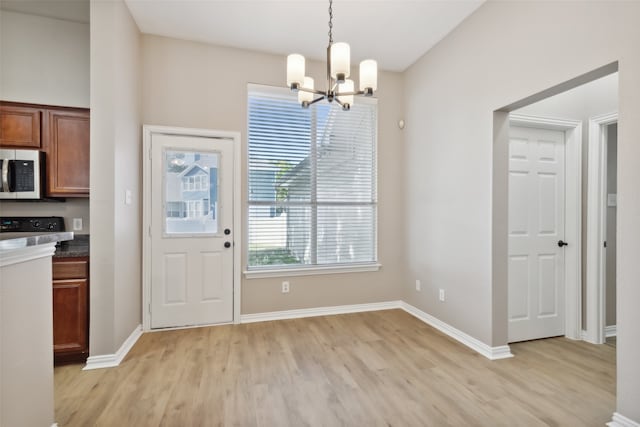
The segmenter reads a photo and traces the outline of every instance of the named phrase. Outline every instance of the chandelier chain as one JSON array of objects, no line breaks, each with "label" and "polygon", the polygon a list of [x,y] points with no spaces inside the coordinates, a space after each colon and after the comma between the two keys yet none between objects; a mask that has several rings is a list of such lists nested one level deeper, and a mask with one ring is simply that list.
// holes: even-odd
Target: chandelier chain
[{"label": "chandelier chain", "polygon": [[332,0],[329,0],[329,10],[328,8],[329,16],[329,23],[328,21],[329,31],[328,33],[329,37],[329,44],[331,45],[333,42],[333,33],[332,35],[333,21],[332,23],[333,17]]}]

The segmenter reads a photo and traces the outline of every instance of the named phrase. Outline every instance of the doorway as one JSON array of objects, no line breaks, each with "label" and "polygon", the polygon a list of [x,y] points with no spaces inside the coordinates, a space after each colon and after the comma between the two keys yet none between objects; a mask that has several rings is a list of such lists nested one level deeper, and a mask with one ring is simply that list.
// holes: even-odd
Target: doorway
[{"label": "doorway", "polygon": [[508,343],[564,335],[578,335],[579,326],[580,278],[581,146],[582,123],[578,121],[551,119],[511,114],[509,124],[508,240]]},{"label": "doorway", "polygon": [[[581,122],[584,130],[581,141],[582,190],[577,192],[581,200],[581,226],[577,233],[575,246],[583,261],[576,273],[578,280],[574,313],[566,312],[565,337],[573,339],[583,339],[587,313],[586,304],[586,265],[587,193],[588,127],[590,118],[607,111],[617,111],[618,99],[618,86],[617,63],[612,63],[541,92],[527,97],[494,111],[494,144],[493,161],[492,242],[493,322],[494,346],[509,341],[509,231],[508,227],[509,213],[509,136],[510,116],[515,113],[535,117],[557,117]],[[570,100],[568,95],[583,92],[578,100]],[[608,82],[608,85],[592,84],[597,82]]]},{"label": "doorway", "polygon": [[146,235],[144,241],[144,329],[174,328],[229,323],[239,318],[239,283],[236,279],[240,254],[238,194],[238,134],[214,131],[144,126],[145,142],[144,179],[144,215]]}]

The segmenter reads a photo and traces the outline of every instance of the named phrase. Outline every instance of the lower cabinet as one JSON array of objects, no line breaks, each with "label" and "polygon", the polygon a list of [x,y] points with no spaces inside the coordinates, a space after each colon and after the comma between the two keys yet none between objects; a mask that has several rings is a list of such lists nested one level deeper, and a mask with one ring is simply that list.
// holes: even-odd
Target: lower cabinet
[{"label": "lower cabinet", "polygon": [[77,258],[54,258],[53,263],[53,323],[54,363],[59,364],[86,361],[89,354],[88,328],[89,324],[89,300],[88,271],[89,261],[87,256]]}]

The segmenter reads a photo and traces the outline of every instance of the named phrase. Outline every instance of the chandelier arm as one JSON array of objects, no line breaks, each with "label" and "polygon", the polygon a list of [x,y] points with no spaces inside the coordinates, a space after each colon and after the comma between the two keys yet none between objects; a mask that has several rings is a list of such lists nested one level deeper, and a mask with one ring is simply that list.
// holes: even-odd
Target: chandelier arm
[{"label": "chandelier arm", "polygon": [[309,106],[318,102],[325,99],[326,96],[322,95],[324,96],[321,96],[308,103]]},{"label": "chandelier arm", "polygon": [[321,91],[316,89],[312,89],[301,87],[299,87],[298,90],[299,91],[316,94],[321,95],[326,95],[324,91]]},{"label": "chandelier arm", "polygon": [[335,92],[334,94],[336,97],[339,96],[361,95],[365,95],[367,93],[364,91],[351,91],[349,92]]}]

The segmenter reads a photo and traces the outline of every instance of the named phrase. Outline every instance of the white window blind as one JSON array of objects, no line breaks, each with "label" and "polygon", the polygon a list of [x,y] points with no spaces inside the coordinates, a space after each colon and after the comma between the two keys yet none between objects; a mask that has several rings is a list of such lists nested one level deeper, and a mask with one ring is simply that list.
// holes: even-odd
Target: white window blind
[{"label": "white window blind", "polygon": [[366,264],[377,262],[376,237],[377,206],[376,165],[377,107],[374,100],[358,100],[347,112],[335,103],[320,102],[307,109],[302,109],[294,95],[287,91],[283,94],[270,90],[249,90],[248,109],[248,166],[249,170],[248,243],[248,270],[291,267]]}]

